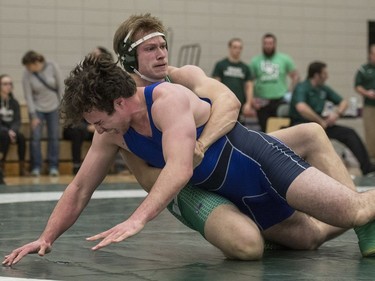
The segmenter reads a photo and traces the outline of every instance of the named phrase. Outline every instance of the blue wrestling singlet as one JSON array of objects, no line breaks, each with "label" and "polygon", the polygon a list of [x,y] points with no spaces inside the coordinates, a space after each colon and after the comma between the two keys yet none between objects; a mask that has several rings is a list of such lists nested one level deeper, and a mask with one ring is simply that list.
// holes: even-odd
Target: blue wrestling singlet
[{"label": "blue wrestling singlet", "polygon": [[[190,183],[197,187],[216,193],[230,200],[244,213],[254,220],[260,229],[264,230],[284,220],[293,214],[295,210],[288,205],[285,198],[289,186],[298,175],[310,166],[291,150],[278,140],[263,133],[250,130],[237,123],[232,130],[209,147],[201,164],[195,168]],[[162,149],[162,133],[155,127],[151,113],[153,90],[159,83],[145,87],[145,96],[152,133],[152,137],[142,136],[131,127],[124,136],[124,140],[131,151],[154,167],[163,168],[165,164]],[[197,128],[197,138],[199,138],[204,126]]]}]

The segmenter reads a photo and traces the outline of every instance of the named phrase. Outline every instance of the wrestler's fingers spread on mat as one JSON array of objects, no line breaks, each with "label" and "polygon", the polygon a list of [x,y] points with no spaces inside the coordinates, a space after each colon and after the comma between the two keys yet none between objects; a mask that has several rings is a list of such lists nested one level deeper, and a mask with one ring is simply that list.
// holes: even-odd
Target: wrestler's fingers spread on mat
[{"label": "wrestler's fingers spread on mat", "polygon": [[118,242],[113,239],[113,238],[108,237],[106,238],[100,242],[100,243],[93,247],[91,249],[95,251],[96,250],[100,249],[107,246],[112,243],[116,243]]},{"label": "wrestler's fingers spread on mat", "polygon": [[2,265],[6,266],[10,266],[12,263],[12,262],[14,259],[11,255],[7,255],[2,263]]},{"label": "wrestler's fingers spread on mat", "polygon": [[24,252],[18,250],[14,250],[10,255],[5,256],[5,259],[2,264],[6,266],[10,266],[15,264],[21,260],[26,254],[27,256],[27,252],[22,253]]},{"label": "wrestler's fingers spread on mat", "polygon": [[39,255],[43,255],[51,251],[51,249],[50,245],[45,245],[38,241],[36,241],[25,245],[12,251],[12,253],[6,256],[5,255],[5,259],[2,264],[10,266],[19,262],[22,258],[28,254],[35,253],[39,252],[38,253]]},{"label": "wrestler's fingers spread on mat", "polygon": [[94,235],[90,237],[86,238],[86,240],[90,241],[94,241],[100,239],[102,239],[108,236],[108,234],[110,231],[111,230],[106,230],[108,231],[105,231],[101,233]]}]

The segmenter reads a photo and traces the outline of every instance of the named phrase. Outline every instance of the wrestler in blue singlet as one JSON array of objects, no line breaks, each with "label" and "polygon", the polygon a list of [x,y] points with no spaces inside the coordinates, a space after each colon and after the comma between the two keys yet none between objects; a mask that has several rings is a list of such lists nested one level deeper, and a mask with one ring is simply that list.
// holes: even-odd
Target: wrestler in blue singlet
[{"label": "wrestler in blue singlet", "polygon": [[[264,230],[284,220],[293,214],[295,210],[288,205],[285,198],[287,190],[295,178],[303,171],[310,166],[286,146],[278,140],[263,133],[249,130],[237,122],[231,132],[217,140],[206,152],[201,164],[195,168],[190,183],[197,187],[214,192],[230,200],[244,213],[254,220],[260,229]],[[152,97],[153,89],[160,83],[156,83],[145,88],[145,96],[152,133],[152,137],[147,137],[139,134],[131,127],[124,135],[124,139],[130,150],[151,165],[162,169],[165,165],[162,149],[162,133],[155,127],[151,113],[151,109],[153,102]],[[199,138],[204,126],[197,128],[197,138]]]}]

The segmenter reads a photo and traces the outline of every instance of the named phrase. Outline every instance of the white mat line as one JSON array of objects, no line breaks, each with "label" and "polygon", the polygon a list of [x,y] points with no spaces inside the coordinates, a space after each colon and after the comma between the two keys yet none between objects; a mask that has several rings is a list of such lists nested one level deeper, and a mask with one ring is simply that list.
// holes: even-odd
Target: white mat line
[{"label": "white mat line", "polygon": [[[29,202],[56,201],[61,197],[62,193],[63,192],[23,192],[19,193],[0,193],[0,204],[14,203]],[[146,192],[140,189],[130,190],[99,190],[95,191],[92,198],[95,199],[123,198],[141,198],[146,196],[147,194]],[[361,192],[375,188],[373,187],[359,187],[356,189]]]},{"label": "white mat line", "polygon": [[0,277],[0,281],[56,281],[58,280],[44,279],[36,279],[24,278],[8,277]]},{"label": "white mat line", "polygon": [[[0,204],[30,202],[53,201],[57,201],[61,196],[63,192],[23,192],[19,193],[0,193]],[[145,191],[138,189],[134,190],[101,190],[95,191],[92,197],[94,199],[121,198],[141,198],[146,196],[147,194]]]}]

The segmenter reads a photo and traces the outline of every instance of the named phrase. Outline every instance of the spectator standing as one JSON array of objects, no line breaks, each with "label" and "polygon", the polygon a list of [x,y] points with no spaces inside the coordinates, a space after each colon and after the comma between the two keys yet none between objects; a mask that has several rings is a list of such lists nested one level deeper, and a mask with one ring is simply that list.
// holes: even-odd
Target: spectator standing
[{"label": "spectator standing", "polygon": [[[283,104],[288,96],[293,90],[299,79],[299,76],[295,66],[295,63],[289,55],[276,51],[276,36],[270,33],[266,33],[262,39],[262,45],[263,53],[253,58],[250,63],[251,72],[254,79],[254,97],[253,106],[257,111],[258,121],[262,131],[266,132],[266,124],[269,117],[277,116],[277,110],[280,105]],[[291,82],[288,88],[288,76],[290,77]]]},{"label": "spectator standing", "polygon": [[[375,171],[375,166],[371,164],[368,153],[365,146],[359,136],[353,129],[343,126],[336,125],[336,121],[345,113],[348,105],[347,101],[340,96],[328,86],[324,84],[328,77],[327,66],[324,62],[314,62],[309,65],[307,79],[297,85],[293,93],[290,108],[290,114],[292,125],[308,122],[315,122],[321,125],[325,130],[329,138],[335,139],[343,144],[350,149],[359,162],[362,173],[365,175]],[[338,106],[337,109],[327,113],[327,116],[323,116],[326,101],[329,101]]]},{"label": "spectator standing", "polygon": [[25,98],[28,108],[31,124],[31,139],[30,144],[31,166],[31,174],[39,177],[42,166],[41,141],[44,124],[45,122],[47,126],[48,150],[47,155],[49,167],[49,176],[58,176],[59,154],[59,104],[64,90],[64,86],[59,67],[54,62],[46,61],[44,56],[34,51],[29,51],[22,57],[22,63],[26,69],[23,76],[23,85]]},{"label": "spectator standing", "polygon": [[232,38],[228,43],[228,50],[229,52],[228,57],[216,63],[212,75],[212,77],[220,81],[228,87],[237,97],[241,103],[242,108],[241,113],[245,116],[255,116],[255,113],[252,108],[253,88],[253,84],[251,80],[251,73],[249,67],[245,63],[241,61],[241,55],[243,48],[243,41],[239,38]]},{"label": "spectator standing", "polygon": [[365,133],[366,144],[371,158],[375,158],[375,128],[373,124],[375,116],[375,44],[372,44],[369,49],[369,59],[368,63],[361,66],[358,70],[355,77],[355,89],[359,94],[363,96],[364,101],[363,114],[363,118]]}]

